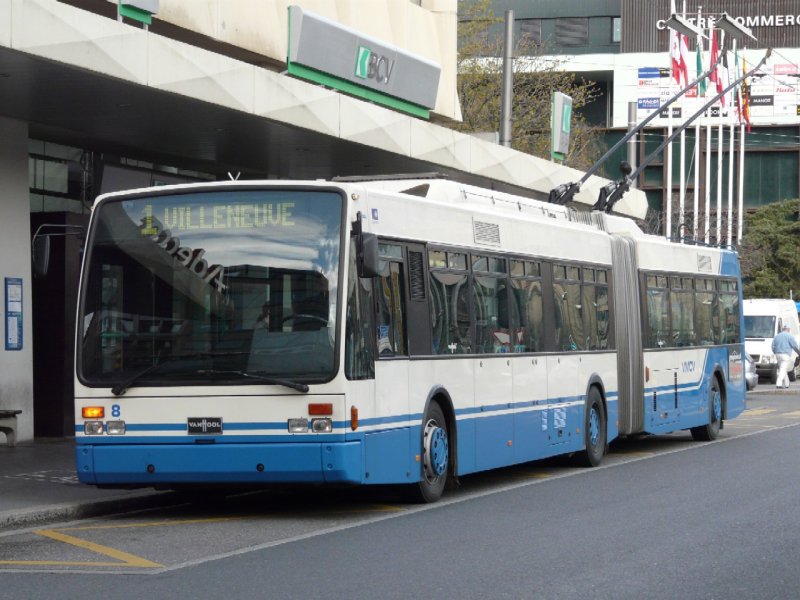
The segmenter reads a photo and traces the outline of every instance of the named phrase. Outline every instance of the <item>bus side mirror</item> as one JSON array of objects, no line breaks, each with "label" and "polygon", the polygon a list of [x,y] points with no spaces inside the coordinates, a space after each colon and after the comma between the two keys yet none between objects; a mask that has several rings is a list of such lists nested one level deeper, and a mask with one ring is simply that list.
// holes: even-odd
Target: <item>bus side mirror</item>
[{"label": "bus side mirror", "polygon": [[376,234],[365,232],[361,232],[358,242],[358,252],[357,256],[358,274],[360,278],[371,278],[379,275],[379,265],[378,240]]},{"label": "bus side mirror", "polygon": [[32,241],[32,268],[34,276],[39,277],[43,277],[47,275],[49,266],[50,250],[50,236],[47,234],[36,234]]}]

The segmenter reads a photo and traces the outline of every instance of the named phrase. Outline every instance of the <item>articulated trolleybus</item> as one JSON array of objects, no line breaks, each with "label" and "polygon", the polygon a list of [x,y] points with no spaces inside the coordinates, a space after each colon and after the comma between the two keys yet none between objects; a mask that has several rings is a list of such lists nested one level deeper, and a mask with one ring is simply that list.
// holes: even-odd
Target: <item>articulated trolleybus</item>
[{"label": "articulated trolleybus", "polygon": [[198,485],[240,486],[278,483],[403,484],[422,502],[439,499],[448,481],[470,473],[561,454],[573,454],[588,466],[598,465],[617,436],[689,430],[696,440],[714,440],[723,424],[745,409],[740,272],[736,252],[670,242],[641,232],[633,221],[600,212],[589,213],[438,179],[389,179],[372,181],[225,182],[169,186],[103,195],[95,203],[83,264],[76,347],[76,461],[80,481],[98,486],[176,488]]}]

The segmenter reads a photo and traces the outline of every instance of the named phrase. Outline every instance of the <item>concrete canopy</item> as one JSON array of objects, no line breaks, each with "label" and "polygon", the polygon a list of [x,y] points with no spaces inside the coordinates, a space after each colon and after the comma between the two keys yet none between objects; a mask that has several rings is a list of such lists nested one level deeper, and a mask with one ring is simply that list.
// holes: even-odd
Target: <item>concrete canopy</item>
[{"label": "concrete canopy", "polygon": [[[52,0],[0,0],[0,114],[29,123],[29,136],[168,165],[208,172],[221,177],[228,171],[268,178],[316,179],[340,176],[438,172],[467,183],[543,199],[555,185],[580,179],[579,172],[325,89],[272,71],[164,37]],[[621,214],[643,219],[647,207],[643,192],[631,190],[615,209]],[[598,189],[609,181],[593,176],[576,197],[574,206],[585,210],[595,203]]]}]

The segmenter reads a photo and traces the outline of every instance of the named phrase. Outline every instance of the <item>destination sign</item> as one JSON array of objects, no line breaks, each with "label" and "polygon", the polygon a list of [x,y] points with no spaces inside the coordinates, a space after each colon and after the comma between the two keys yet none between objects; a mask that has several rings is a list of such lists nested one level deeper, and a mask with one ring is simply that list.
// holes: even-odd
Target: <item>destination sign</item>
[{"label": "destination sign", "polygon": [[296,223],[293,219],[295,202],[267,202],[265,203],[247,203],[208,205],[177,205],[172,203],[168,206],[154,211],[152,204],[145,204],[144,209],[144,225],[140,230],[142,235],[148,236],[157,235],[161,229],[156,226],[157,222],[170,231],[238,229],[245,228],[293,227]]}]

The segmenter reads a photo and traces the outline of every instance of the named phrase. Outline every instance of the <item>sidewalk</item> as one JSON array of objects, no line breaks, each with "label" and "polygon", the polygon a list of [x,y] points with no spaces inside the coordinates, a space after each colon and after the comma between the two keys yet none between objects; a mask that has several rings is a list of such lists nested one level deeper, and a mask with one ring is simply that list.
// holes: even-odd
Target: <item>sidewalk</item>
[{"label": "sidewalk", "polygon": [[15,448],[6,447],[4,436],[0,435],[0,523],[0,531],[11,528],[43,525],[48,522],[89,517],[157,505],[164,502],[168,492],[158,492],[152,489],[126,490],[106,490],[79,483],[75,471],[73,452],[74,442],[73,438],[53,439],[37,439],[33,442],[18,443]]},{"label": "sidewalk", "polygon": [[784,389],[778,388],[766,379],[761,379],[758,384],[754,389],[747,392],[747,396],[754,394],[767,394],[790,395],[795,395],[800,394],[800,379],[789,383],[789,387]]}]

